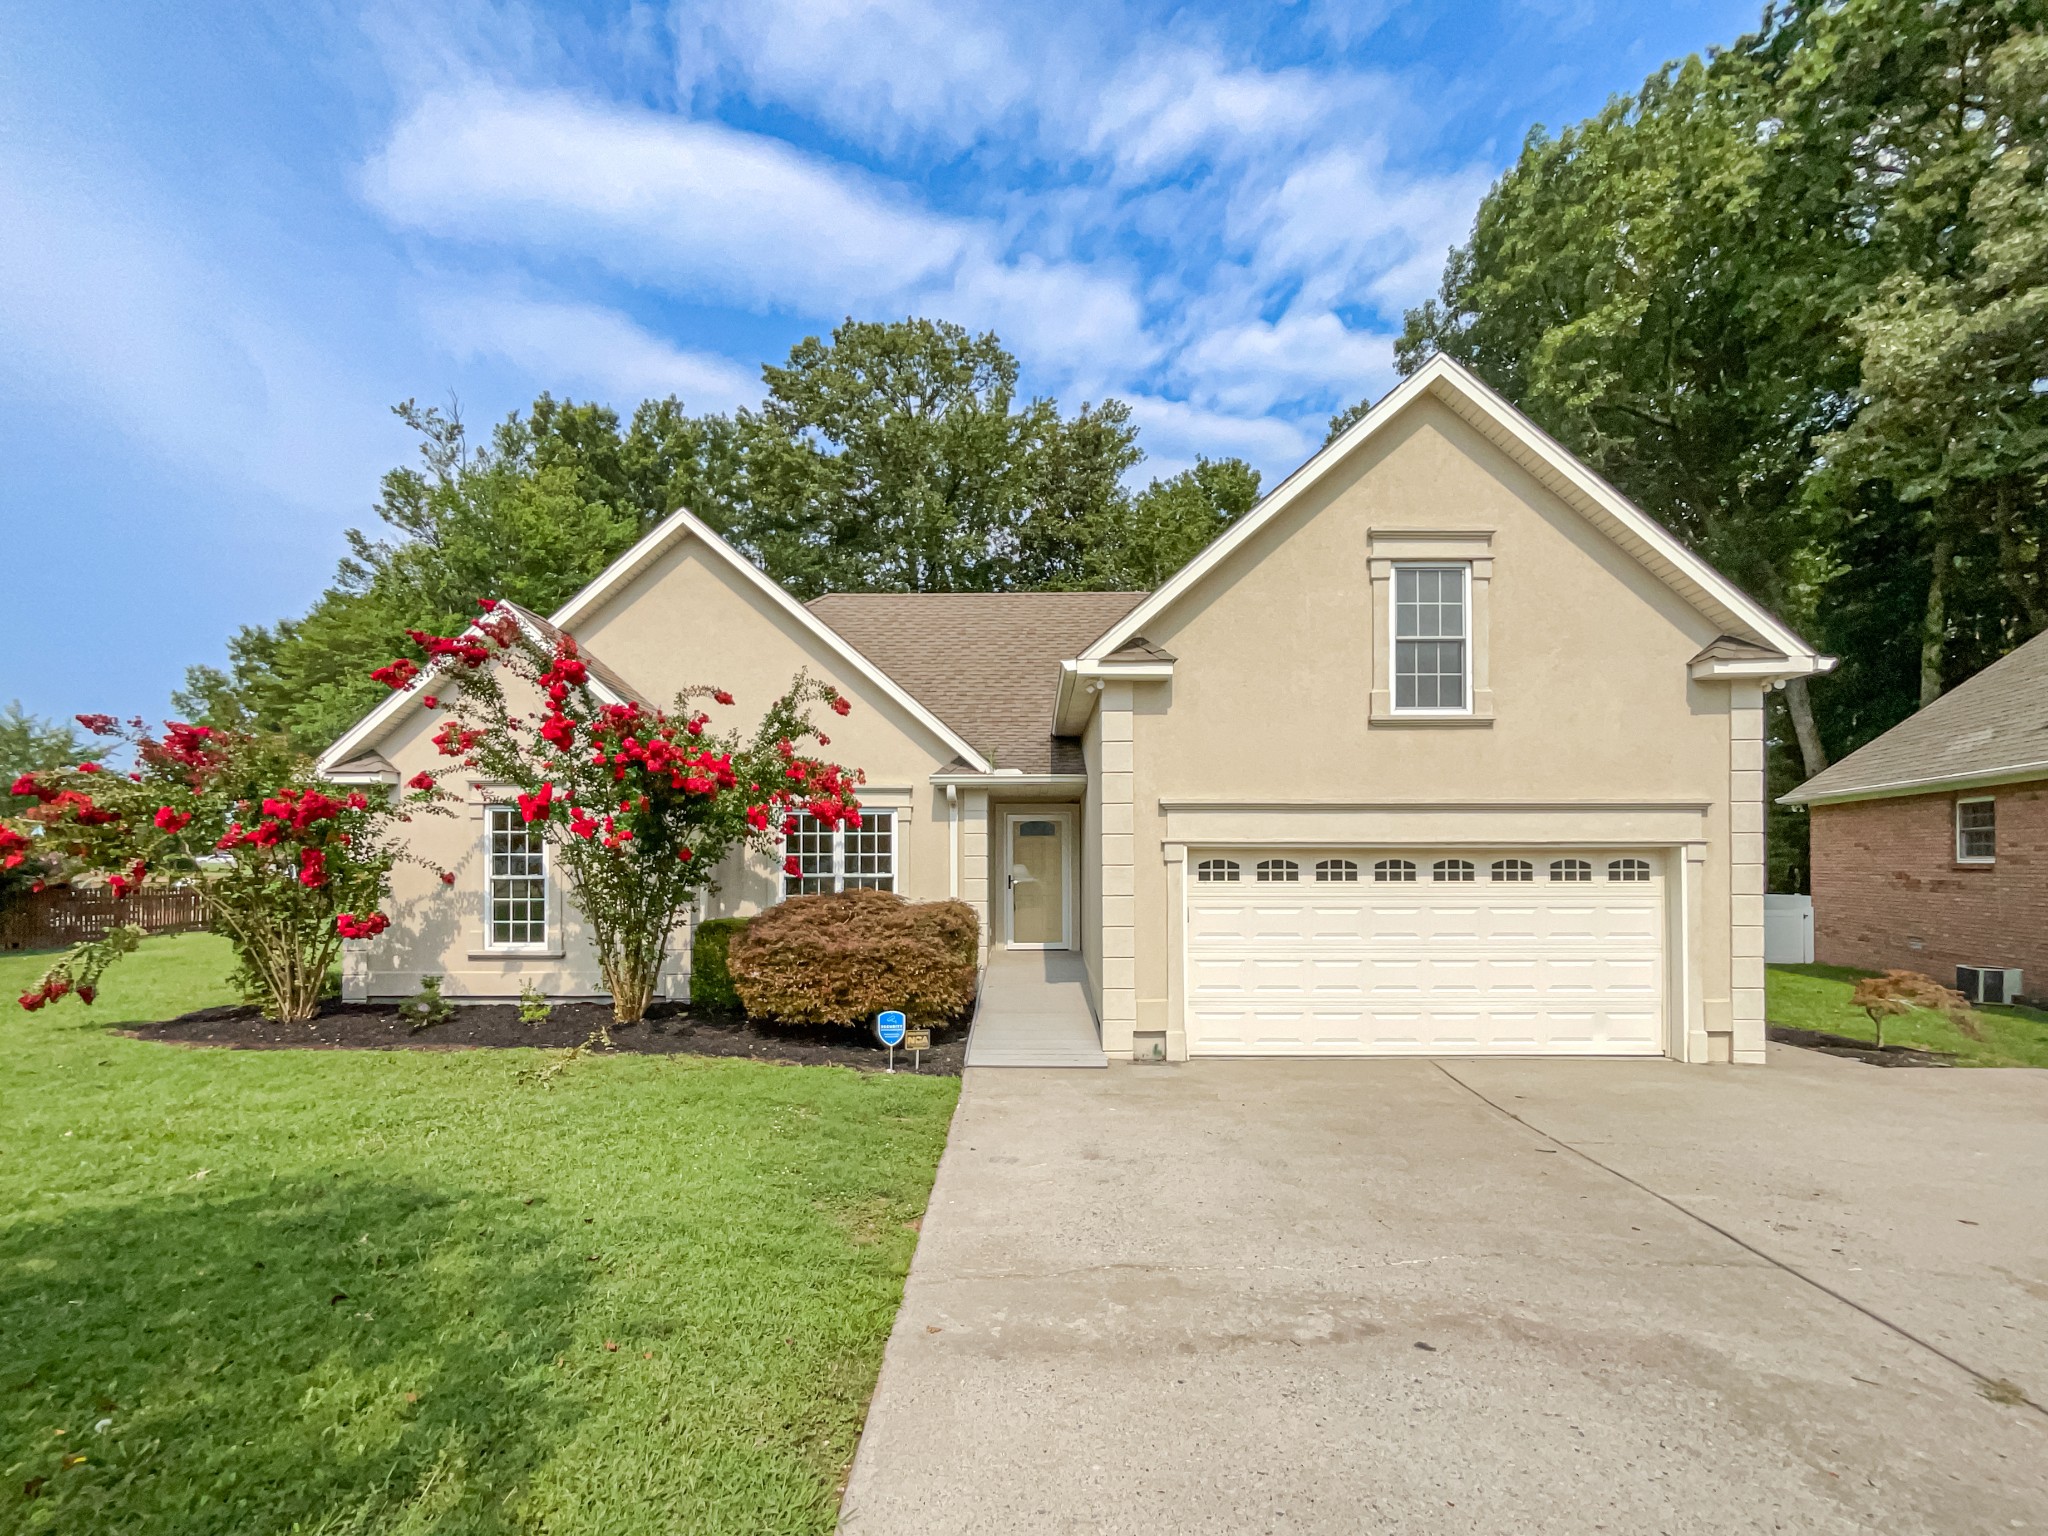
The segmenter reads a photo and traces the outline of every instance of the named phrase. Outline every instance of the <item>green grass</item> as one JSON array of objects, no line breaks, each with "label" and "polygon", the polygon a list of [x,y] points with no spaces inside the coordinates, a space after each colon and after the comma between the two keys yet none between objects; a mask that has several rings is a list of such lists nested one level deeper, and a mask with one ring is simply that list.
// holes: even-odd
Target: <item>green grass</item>
[{"label": "green grass", "polygon": [[[1921,1009],[1885,1021],[1885,1043],[1912,1045],[1954,1054],[1962,1065],[1994,1067],[2048,1067],[2048,1012],[2022,1007],[1986,1006],[1976,1010],[1984,1038],[1973,1041],[1939,1013]],[[1849,1001],[1855,982],[1872,972],[1824,965],[1775,965],[1767,968],[1767,1014],[1771,1023],[1872,1041],[1875,1035],[1869,1017]]]},{"label": "green grass", "polygon": [[[113,969],[93,1010],[69,999],[32,1016],[6,1004],[0,1039],[0,1528],[12,1532],[274,1533],[760,1533],[829,1531],[956,1097],[957,1081],[673,1057],[584,1058],[540,1083],[549,1052],[202,1051],[119,1039],[104,1026],[224,1001],[225,948],[207,935],[155,940]],[[0,956],[0,986],[9,1000],[40,972],[47,956]]]}]

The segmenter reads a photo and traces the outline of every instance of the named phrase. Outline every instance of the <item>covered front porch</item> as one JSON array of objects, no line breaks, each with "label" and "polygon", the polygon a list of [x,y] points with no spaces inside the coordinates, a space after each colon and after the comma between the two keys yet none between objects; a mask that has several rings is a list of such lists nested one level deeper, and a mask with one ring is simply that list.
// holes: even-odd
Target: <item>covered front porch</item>
[{"label": "covered front porch", "polygon": [[962,777],[944,786],[956,809],[955,846],[959,865],[958,896],[978,910],[984,942],[982,977],[967,1057],[968,1066],[1105,1067],[1088,949],[1090,884],[1085,850],[1090,829],[1081,775],[1014,776],[1021,782],[1003,783],[1004,775]]}]

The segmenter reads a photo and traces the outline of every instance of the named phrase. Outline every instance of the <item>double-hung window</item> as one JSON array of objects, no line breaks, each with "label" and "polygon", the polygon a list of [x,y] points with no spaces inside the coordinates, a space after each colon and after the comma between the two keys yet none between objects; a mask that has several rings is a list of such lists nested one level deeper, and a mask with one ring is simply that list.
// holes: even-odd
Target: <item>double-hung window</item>
[{"label": "double-hung window", "polygon": [[1957,800],[1956,805],[1956,857],[1959,862],[1980,863],[1994,862],[1996,855],[1996,799],[1987,797]]},{"label": "double-hung window", "polygon": [[1460,564],[1396,564],[1393,568],[1393,706],[1396,712],[1429,713],[1464,713],[1470,710],[1470,565]]},{"label": "double-hung window", "polygon": [[864,888],[896,890],[896,814],[894,810],[862,807],[860,827],[827,826],[806,812],[796,813],[796,825],[785,841],[785,855],[796,858],[801,874],[784,874],[784,896]]},{"label": "double-hung window", "polygon": [[548,941],[548,909],[545,841],[540,824],[526,824],[515,805],[490,805],[486,807],[486,911],[488,948],[543,949]]}]

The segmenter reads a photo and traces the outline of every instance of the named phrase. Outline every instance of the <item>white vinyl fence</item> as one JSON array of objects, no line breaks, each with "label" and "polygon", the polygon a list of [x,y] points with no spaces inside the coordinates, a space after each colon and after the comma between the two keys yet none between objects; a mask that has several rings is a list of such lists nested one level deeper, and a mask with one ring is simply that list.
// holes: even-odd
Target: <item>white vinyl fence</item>
[{"label": "white vinyl fence", "polygon": [[1794,964],[1811,963],[1814,959],[1813,905],[1811,897],[1804,895],[1765,895],[1764,900],[1764,942],[1766,962],[1772,964]]}]

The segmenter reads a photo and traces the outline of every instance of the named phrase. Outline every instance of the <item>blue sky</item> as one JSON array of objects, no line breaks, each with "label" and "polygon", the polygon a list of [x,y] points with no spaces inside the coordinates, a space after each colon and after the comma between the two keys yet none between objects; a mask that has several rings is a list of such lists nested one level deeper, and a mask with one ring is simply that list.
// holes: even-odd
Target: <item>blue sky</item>
[{"label": "blue sky", "polygon": [[1735,38],[1757,21],[1757,0],[1387,0],[1360,4],[1023,6],[966,0],[760,0],[722,5],[100,3],[73,7],[0,0],[0,553],[0,696],[53,716],[91,709],[159,715],[188,664],[219,661],[233,628],[301,612],[329,580],[347,526],[370,526],[378,475],[412,451],[389,406],[452,397],[480,425],[548,390],[619,405],[674,391],[693,409],[727,409],[759,399],[758,366],[843,317],[931,316],[995,330],[1022,360],[1027,388],[1072,404],[1114,393],[1132,403],[1155,474],[1208,454],[1240,453],[1277,478],[1316,445],[1330,411],[1392,382],[1391,340],[1530,126],[1582,118],[1666,60]]}]

